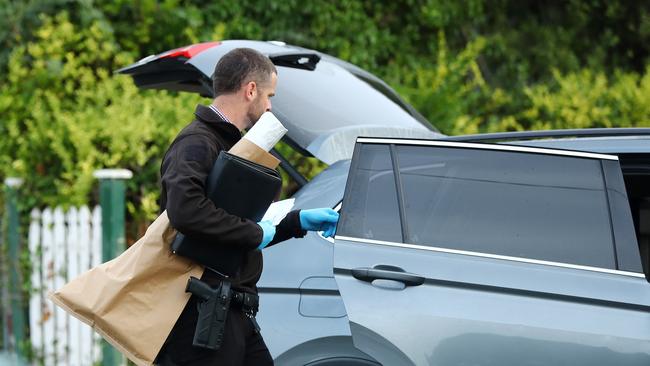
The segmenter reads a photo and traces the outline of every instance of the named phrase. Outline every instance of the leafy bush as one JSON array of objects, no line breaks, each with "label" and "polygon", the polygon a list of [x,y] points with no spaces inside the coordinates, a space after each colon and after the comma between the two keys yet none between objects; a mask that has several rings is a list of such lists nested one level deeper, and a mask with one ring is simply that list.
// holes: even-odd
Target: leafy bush
[{"label": "leafy bush", "polygon": [[[444,133],[454,134],[547,128],[650,126],[649,101],[650,5],[600,0],[545,3],[507,0],[481,1],[426,0],[305,2],[296,0],[205,3],[194,0],[89,2],[69,0],[30,0],[0,5],[0,44],[0,178],[15,174],[27,180],[23,187],[24,207],[80,204],[96,200],[94,169],[115,167],[132,169],[135,177],[128,182],[129,221],[135,226],[144,224],[157,213],[159,162],[166,147],[182,126],[191,120],[194,104],[208,102],[197,95],[138,91],[128,77],[114,75],[112,71],[144,56],[199,41],[226,39],[275,39],[328,52],[382,76]],[[324,167],[314,159],[303,158],[282,145],[279,149],[291,159],[303,175],[312,176]],[[285,179],[285,195],[296,189],[295,185]]]},{"label": "leafy bush", "polygon": [[650,126],[650,66],[642,76],[635,73],[616,72],[613,76],[608,78],[602,71],[596,72],[586,68],[580,72],[563,75],[554,70],[554,82],[547,84],[535,85],[524,90],[526,96],[530,102],[530,106],[519,113],[518,120],[522,128],[541,129],[574,128],[607,127],[627,127]]},{"label": "leafy bush", "polygon": [[563,74],[557,69],[551,70],[552,79],[547,82],[509,90],[488,86],[477,61],[485,46],[485,40],[479,37],[456,55],[451,55],[446,45],[445,35],[440,31],[435,64],[416,66],[410,73],[398,69],[390,74],[402,76],[392,80],[402,94],[441,131],[450,135],[486,132],[579,128],[612,127],[650,127],[650,66],[641,74],[617,70],[609,77],[605,72],[584,68],[579,71]]},{"label": "leafy bush", "polygon": [[134,178],[128,182],[129,212],[136,221],[152,219],[157,211],[158,188],[157,183],[161,156],[175,135],[192,117],[193,106],[202,99],[190,94],[173,95],[167,92],[143,93],[136,88],[129,77],[114,76],[112,70],[132,62],[132,57],[116,48],[110,28],[99,20],[83,30],[71,23],[67,12],[62,12],[55,16],[44,16],[34,40],[14,49],[9,58],[7,82],[0,87],[0,113],[4,120],[0,127],[0,134],[6,137],[0,140],[0,165],[4,176],[14,175],[25,178],[23,204],[27,207],[46,205],[80,205],[92,200],[96,182],[92,172],[99,168],[126,168],[134,171]]}]

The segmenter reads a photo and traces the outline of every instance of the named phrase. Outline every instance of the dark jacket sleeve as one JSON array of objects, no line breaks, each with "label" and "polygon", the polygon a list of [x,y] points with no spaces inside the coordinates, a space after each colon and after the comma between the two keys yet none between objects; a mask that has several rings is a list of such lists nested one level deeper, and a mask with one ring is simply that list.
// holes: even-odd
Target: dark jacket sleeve
[{"label": "dark jacket sleeve", "polygon": [[219,152],[210,142],[208,138],[199,134],[186,136],[172,146],[163,161],[163,172],[161,179],[167,190],[166,209],[171,225],[180,232],[187,236],[204,239],[219,245],[236,245],[251,250],[256,248],[262,240],[263,233],[261,227],[251,220],[232,215],[214,205],[207,197],[205,193],[205,182],[214,161]]},{"label": "dark jacket sleeve", "polygon": [[287,240],[291,238],[301,238],[306,235],[306,231],[301,228],[299,216],[300,210],[295,210],[288,213],[285,217],[276,227],[276,231],[275,235],[273,239],[268,246]]}]

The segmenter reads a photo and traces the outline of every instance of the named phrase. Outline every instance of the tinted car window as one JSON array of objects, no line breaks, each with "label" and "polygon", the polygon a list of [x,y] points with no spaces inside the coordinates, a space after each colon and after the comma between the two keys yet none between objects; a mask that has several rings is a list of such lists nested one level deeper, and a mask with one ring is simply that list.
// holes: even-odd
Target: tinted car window
[{"label": "tinted car window", "polygon": [[398,208],[394,172],[388,147],[381,145],[361,145],[359,157],[352,165],[344,199],[341,221],[337,230],[337,234],[346,236],[387,241],[402,241],[401,226]]},{"label": "tinted car window", "polygon": [[397,146],[396,151],[404,197],[405,216],[408,221],[407,242],[423,245],[609,268],[615,267],[612,233],[600,160],[561,156],[474,149],[407,146]]}]

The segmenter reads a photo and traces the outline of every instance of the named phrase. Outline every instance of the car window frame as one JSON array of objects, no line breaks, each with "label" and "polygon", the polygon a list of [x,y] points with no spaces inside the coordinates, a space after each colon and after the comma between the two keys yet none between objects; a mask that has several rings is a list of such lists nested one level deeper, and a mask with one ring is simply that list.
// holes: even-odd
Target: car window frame
[{"label": "car window frame", "polygon": [[[401,243],[344,236],[337,234],[336,238],[364,243],[390,245],[413,249],[421,249],[532,263],[628,275],[635,277],[645,277],[641,264],[639,251],[634,230],[630,231],[630,224],[633,228],[632,216],[627,198],[618,156],[614,155],[571,150],[565,150],[501,144],[410,139],[359,137],[355,146],[346,186],[341,204],[341,223],[345,220],[346,213],[343,206],[352,188],[350,186],[351,178],[357,168],[361,147],[365,144],[380,144],[388,146],[391,152],[392,163],[396,182],[396,193],[400,212],[399,217],[403,239]],[[614,269],[610,268],[576,264],[557,261],[550,261],[531,258],[502,255],[488,253],[414,244],[407,243],[403,223],[406,219],[403,206],[404,204],[398,165],[393,150],[395,145],[405,145],[441,147],[452,147],[493,150],[587,158],[599,160],[602,170],[609,216],[613,238]],[[621,197],[614,197],[614,192],[623,193],[626,202],[621,202]],[[623,209],[624,215],[620,214]]]}]

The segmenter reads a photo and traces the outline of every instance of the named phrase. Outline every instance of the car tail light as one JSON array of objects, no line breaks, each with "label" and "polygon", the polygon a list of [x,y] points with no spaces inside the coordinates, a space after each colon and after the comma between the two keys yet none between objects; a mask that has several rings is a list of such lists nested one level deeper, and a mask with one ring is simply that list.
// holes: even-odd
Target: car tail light
[{"label": "car tail light", "polygon": [[184,47],[173,49],[162,54],[157,58],[172,58],[183,57],[189,59],[206,50],[218,45],[222,42],[214,41],[216,42],[207,42],[190,45]]}]

